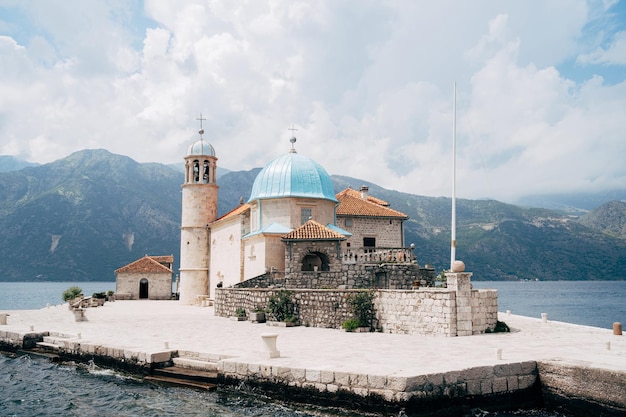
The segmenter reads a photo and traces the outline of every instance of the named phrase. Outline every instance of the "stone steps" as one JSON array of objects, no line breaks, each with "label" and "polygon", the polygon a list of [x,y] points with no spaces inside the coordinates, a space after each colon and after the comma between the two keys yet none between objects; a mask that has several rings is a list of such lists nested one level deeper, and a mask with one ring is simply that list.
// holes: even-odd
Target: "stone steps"
[{"label": "stone steps", "polygon": [[213,390],[217,388],[217,385],[212,383],[206,382],[183,379],[177,377],[173,377],[157,375],[151,375],[146,377],[143,379],[154,382],[187,387],[203,389],[208,390]]},{"label": "stone steps", "polygon": [[54,343],[51,343],[47,341],[45,341],[46,338],[44,337],[44,341],[42,342],[38,342],[36,343],[37,347],[38,347],[44,350],[58,351],[60,348],[60,346]]},{"label": "stone steps", "polygon": [[181,368],[194,370],[205,371],[217,371],[217,366],[216,362],[186,357],[176,357],[171,359],[175,366]]}]

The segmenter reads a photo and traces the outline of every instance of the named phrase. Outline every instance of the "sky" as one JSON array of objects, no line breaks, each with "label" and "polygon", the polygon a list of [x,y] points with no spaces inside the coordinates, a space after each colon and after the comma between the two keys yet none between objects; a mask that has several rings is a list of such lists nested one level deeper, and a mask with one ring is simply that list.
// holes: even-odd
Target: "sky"
[{"label": "sky", "polygon": [[456,134],[456,196],[464,198],[494,198],[508,203],[526,195],[601,191],[626,188],[626,0],[410,0],[247,0],[0,0],[0,155],[12,155],[34,163],[49,163],[79,150],[101,148],[144,162],[182,163],[187,147],[198,138],[201,114],[205,139],[215,147],[219,167],[237,171],[261,167],[289,150],[292,131],[297,138],[296,151],[319,162],[331,174],[350,176],[391,189],[426,196],[451,196],[453,180],[453,130]]}]

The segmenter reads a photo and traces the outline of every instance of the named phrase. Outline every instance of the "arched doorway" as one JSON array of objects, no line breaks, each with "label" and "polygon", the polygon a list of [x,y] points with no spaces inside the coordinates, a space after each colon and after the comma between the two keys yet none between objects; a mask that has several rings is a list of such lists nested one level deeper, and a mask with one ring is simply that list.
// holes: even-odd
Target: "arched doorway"
[{"label": "arched doorway", "polygon": [[325,253],[319,252],[310,252],[303,257],[301,269],[303,271],[329,271],[329,262],[328,257]]},{"label": "arched doorway", "polygon": [[141,299],[145,299],[149,298],[149,283],[147,279],[143,277],[140,281],[139,286],[139,298]]}]

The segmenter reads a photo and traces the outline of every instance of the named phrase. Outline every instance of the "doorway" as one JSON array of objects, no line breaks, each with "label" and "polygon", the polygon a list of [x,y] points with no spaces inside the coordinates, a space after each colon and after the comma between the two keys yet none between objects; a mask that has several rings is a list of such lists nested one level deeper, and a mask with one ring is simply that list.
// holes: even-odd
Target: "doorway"
[{"label": "doorway", "polygon": [[145,299],[149,298],[149,283],[147,279],[143,277],[140,281],[139,286],[139,298],[141,299]]}]

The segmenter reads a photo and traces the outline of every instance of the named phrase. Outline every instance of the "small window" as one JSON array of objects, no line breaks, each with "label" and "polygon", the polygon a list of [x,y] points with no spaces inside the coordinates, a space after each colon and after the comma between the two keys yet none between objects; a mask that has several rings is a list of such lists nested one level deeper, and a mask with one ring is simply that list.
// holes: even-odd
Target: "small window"
[{"label": "small window", "polygon": [[193,183],[198,183],[200,174],[199,172],[200,170],[199,162],[198,160],[194,160],[193,165]]},{"label": "small window", "polygon": [[345,226],[348,227],[352,227],[353,223],[353,219],[351,218],[346,218],[345,221]]},{"label": "small window", "polygon": [[372,237],[364,237],[363,240],[363,246],[367,248],[374,248],[376,245],[376,239]]},{"label": "small window", "polygon": [[301,224],[303,224],[305,223],[312,218],[312,208],[301,208]]},{"label": "small window", "polygon": [[203,183],[207,184],[208,182],[209,184],[209,163],[206,159],[204,162],[203,171]]}]

